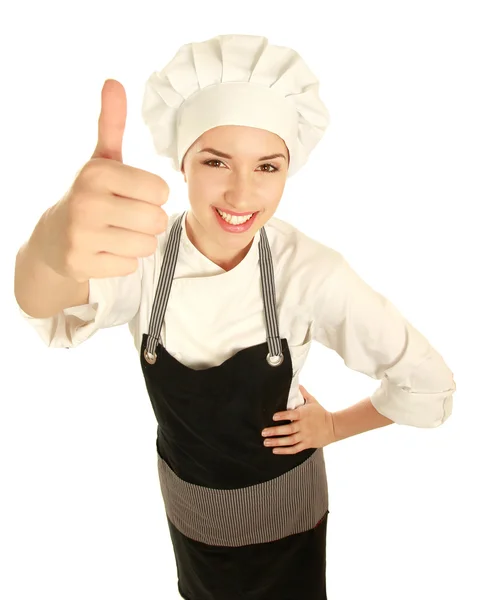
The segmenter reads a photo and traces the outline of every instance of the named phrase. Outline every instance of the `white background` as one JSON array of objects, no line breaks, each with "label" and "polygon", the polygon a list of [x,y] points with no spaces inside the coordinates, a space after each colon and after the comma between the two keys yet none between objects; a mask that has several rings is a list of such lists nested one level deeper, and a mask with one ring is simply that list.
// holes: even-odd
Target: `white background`
[{"label": "white background", "polygon": [[[6,3],[0,15],[1,29],[1,256],[3,336],[1,364],[0,466],[1,470],[0,523],[0,596],[4,599],[99,600],[177,597],[176,569],[158,481],[155,448],[156,424],[128,326],[105,329],[73,350],[48,349],[18,313],[13,291],[15,254],[47,207],[57,202],[95,148],[102,82],[108,77],[122,81],[128,94],[128,119],[124,142],[124,162],[162,175],[172,188],[167,214],[188,208],[185,184],[167,160],[156,155],[140,112],[144,83],[153,70],[160,70],[183,44],[227,33],[266,35],[271,43],[296,48],[321,81],[320,93],[331,114],[332,124],[306,165],[288,184],[276,215],[345,255],[360,276],[395,304],[405,317],[430,340],[453,371],[457,387],[452,418],[436,430],[393,425],[341,441],[325,449],[330,495],[327,566],[328,600],[503,598],[501,490],[502,351],[501,230],[503,144],[502,21],[500,2],[458,0],[307,2],[128,2],[45,2]],[[348,368],[336,353],[314,343],[299,381],[331,412],[367,397],[380,383]]]}]

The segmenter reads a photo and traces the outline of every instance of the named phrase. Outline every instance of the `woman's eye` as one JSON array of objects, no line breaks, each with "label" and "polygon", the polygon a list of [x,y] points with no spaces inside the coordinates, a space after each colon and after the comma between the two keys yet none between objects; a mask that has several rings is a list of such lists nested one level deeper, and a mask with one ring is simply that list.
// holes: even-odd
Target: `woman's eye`
[{"label": "woman's eye", "polygon": [[[279,170],[274,165],[267,163],[259,166],[263,173],[264,172],[273,173]],[[214,159],[212,159],[205,162],[204,163],[204,164],[214,168],[219,168],[218,164],[219,165],[221,165],[225,164],[221,161]],[[268,167],[268,169],[264,170],[263,171],[262,167]]]},{"label": "woman's eye", "polygon": [[272,173],[279,170],[273,165],[271,164],[264,164],[260,166],[263,167],[270,167],[273,169],[271,170],[264,171],[267,172]]}]

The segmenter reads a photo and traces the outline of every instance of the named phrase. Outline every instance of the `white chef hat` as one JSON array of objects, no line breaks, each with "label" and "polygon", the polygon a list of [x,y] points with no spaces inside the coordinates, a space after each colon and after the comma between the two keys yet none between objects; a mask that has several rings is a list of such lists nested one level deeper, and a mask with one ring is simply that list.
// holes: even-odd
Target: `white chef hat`
[{"label": "white chef hat", "polygon": [[319,83],[297,52],[289,48],[269,44],[267,38],[260,36],[231,34],[217,36],[209,40],[183,45],[171,61],[159,72],[154,72],[147,81],[142,106],[142,116],[152,135],[156,153],[171,158],[175,170],[180,171],[184,155],[190,147],[205,131],[221,125],[237,125],[254,127],[271,131],[283,139],[290,153],[289,178],[307,162],[309,154],[321,138],[329,124],[328,110],[318,96]]}]

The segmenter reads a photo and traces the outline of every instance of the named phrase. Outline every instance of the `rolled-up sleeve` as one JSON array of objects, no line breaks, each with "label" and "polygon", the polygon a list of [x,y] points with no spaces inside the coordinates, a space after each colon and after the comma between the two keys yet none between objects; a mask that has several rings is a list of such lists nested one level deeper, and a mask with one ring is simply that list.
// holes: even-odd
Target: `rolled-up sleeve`
[{"label": "rolled-up sleeve", "polygon": [[93,279],[89,279],[89,303],[84,305],[66,308],[53,316],[45,318],[34,318],[18,306],[20,314],[35,330],[44,343],[51,348],[74,348],[92,336],[100,329],[116,326],[129,322],[136,314],[140,306],[141,294],[142,264],[140,260],[138,269],[132,274],[120,277]]},{"label": "rolled-up sleeve", "polygon": [[426,338],[407,321],[390,301],[365,282],[352,268],[340,253],[333,251],[328,262],[329,269],[314,298],[313,339],[334,350],[340,355],[348,367],[382,382],[370,398],[377,411],[398,424],[427,428],[438,427],[451,415],[453,398],[456,386],[452,373],[441,356],[431,345]]}]

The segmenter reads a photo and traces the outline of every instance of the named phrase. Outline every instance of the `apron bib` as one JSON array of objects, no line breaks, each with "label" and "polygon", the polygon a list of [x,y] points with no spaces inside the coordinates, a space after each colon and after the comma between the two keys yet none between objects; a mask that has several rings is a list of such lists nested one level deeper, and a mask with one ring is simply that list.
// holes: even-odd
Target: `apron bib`
[{"label": "apron bib", "polygon": [[263,444],[262,429],[292,422],[271,420],[274,413],[286,410],[292,379],[292,360],[287,340],[279,337],[272,258],[265,230],[260,228],[259,259],[267,341],[241,350],[218,366],[200,370],[191,369],[178,361],[161,345],[160,338],[177,259],[184,213],[172,225],[164,255],[147,334],[143,333],[140,360],[147,389],[158,425],[156,443],[159,479],[177,566],[179,592],[186,600],[326,600],[326,532],[328,512],[328,493],[323,448],[311,448],[293,455],[276,455]]}]

